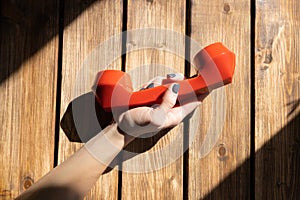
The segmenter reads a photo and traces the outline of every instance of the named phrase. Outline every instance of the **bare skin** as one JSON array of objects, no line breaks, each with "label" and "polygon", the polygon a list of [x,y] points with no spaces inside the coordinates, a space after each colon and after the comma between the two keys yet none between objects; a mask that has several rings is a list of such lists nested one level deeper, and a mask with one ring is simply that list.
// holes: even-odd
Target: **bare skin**
[{"label": "bare skin", "polygon": [[[174,107],[178,94],[179,84],[171,84],[169,88],[164,94],[163,101],[160,105],[154,108],[150,107],[140,107],[132,109],[120,114],[117,119],[117,123],[111,125],[102,130],[101,132],[90,140],[78,151],[43,177],[37,182],[17,198],[17,200],[34,199],[80,199],[84,197],[95,184],[98,179],[105,170],[109,164],[118,154],[123,148],[135,138],[148,133],[157,132],[163,129],[177,125],[201,103],[194,102],[177,107]],[[157,79],[153,79],[148,85],[155,82],[155,86],[161,84],[161,78]],[[174,79],[183,79],[182,75],[175,74]],[[59,196],[54,194],[62,188],[64,189]],[[47,192],[47,188],[52,188],[51,192]]]}]

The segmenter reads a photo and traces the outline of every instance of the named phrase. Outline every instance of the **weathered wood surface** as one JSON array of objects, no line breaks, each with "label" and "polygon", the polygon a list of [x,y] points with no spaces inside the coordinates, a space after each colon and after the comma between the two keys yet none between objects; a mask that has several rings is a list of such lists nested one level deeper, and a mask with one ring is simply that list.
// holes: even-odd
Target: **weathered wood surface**
[{"label": "weathered wood surface", "polygon": [[[86,199],[118,199],[118,190],[123,199],[182,199],[184,195],[190,199],[248,199],[255,196],[256,199],[297,199],[300,195],[300,162],[299,145],[300,121],[299,108],[300,104],[299,73],[299,17],[300,1],[293,0],[256,1],[256,23],[251,32],[256,36],[254,44],[250,44],[250,0],[207,1],[197,0],[188,1],[191,7],[186,14],[186,1],[128,0],[127,15],[127,29],[131,30],[149,27],[154,28],[164,28],[186,34],[186,15],[191,24],[191,37],[204,46],[219,40],[236,53],[237,64],[233,83],[222,90],[218,90],[211,94],[197,110],[189,123],[189,131],[191,146],[186,164],[181,157],[166,167],[146,173],[130,173],[125,171],[139,171],[145,166],[155,169],[174,153],[170,151],[153,155],[154,152],[168,146],[183,130],[182,124],[167,134],[150,150],[124,162],[122,166],[122,179],[118,179],[118,167],[101,177]],[[52,169],[54,161],[54,142],[58,64],[58,25],[58,1],[13,0],[15,1],[1,1],[0,55],[0,119],[1,123],[0,136],[0,199],[12,199]],[[62,117],[72,99],[90,90],[99,64],[109,60],[112,52],[121,52],[121,44],[111,44],[109,51],[96,58],[91,58],[87,63],[91,69],[84,77],[83,63],[98,45],[113,35],[121,32],[123,16],[123,1],[111,0],[93,1],[64,0],[64,19],[62,81],[60,116]],[[185,46],[184,41],[171,42],[173,38],[157,34],[148,40],[154,39],[156,49],[142,49],[126,55],[125,70],[131,74],[136,87],[157,75],[164,75],[170,72],[184,72],[184,60],[178,56],[162,51],[175,44],[175,48],[180,52]],[[60,129],[59,138],[58,157],[59,164],[83,145],[69,142],[64,132]],[[141,140],[129,148],[137,151],[155,143],[157,139]],[[127,38],[126,46],[128,50],[133,49],[140,45],[139,36]],[[250,129],[255,135],[255,160],[250,160]],[[250,46],[254,45],[255,60],[254,77],[251,77]],[[121,57],[110,64],[109,68],[121,69]],[[251,102],[250,85],[251,78],[254,84],[255,101]],[[254,120],[256,124],[250,124],[250,107],[255,106]],[[93,103],[92,95],[88,94],[78,99],[87,104],[86,99]],[[255,168],[255,177],[250,177],[250,162]],[[226,120],[222,132],[217,132],[222,120]],[[181,154],[183,140],[175,150]],[[208,133],[214,135],[220,137],[208,137]],[[255,194],[250,194],[250,185],[252,188]],[[221,115],[226,109],[225,118]],[[88,107],[83,107],[86,113]]]},{"label": "weathered wood surface", "polygon": [[[117,0],[111,1],[104,1],[88,2],[90,6],[86,6],[84,2],[76,1],[66,0],[64,7],[64,16],[65,26],[63,38],[63,54],[62,77],[61,108],[61,117],[62,117],[68,105],[75,97],[80,96],[79,99],[85,98],[80,95],[90,91],[96,76],[96,71],[102,67],[102,63],[108,59],[110,55],[108,51],[99,52],[99,55],[95,57],[93,51],[104,41],[113,35],[121,32],[122,24],[122,2]],[[96,185],[85,199],[117,199],[118,191],[118,171],[115,169],[100,178]],[[67,138],[64,132],[61,129],[59,141],[59,162],[61,162],[70,156],[82,146],[81,144],[71,143]],[[121,70],[121,60],[120,58],[111,64],[110,68]],[[108,49],[112,52],[121,52],[121,44],[115,46],[111,45]],[[86,111],[84,106],[90,107],[89,102],[78,100],[83,103],[82,107],[83,115]],[[79,119],[81,121],[87,121],[87,118]],[[87,7],[81,14],[82,7]],[[90,94],[86,96],[90,101]],[[75,21],[71,20],[78,15]],[[90,102],[93,106],[95,102],[91,101]],[[83,63],[87,60],[87,64]],[[89,71],[92,73],[84,73]]]},{"label": "weathered wood surface", "polygon": [[[182,148],[183,140],[181,140],[179,145],[172,152],[167,146],[180,134],[182,134],[182,125],[180,125],[165,136],[150,150],[137,156],[133,159],[125,161],[122,167],[123,171],[122,176],[122,199],[182,199],[183,191],[183,161],[182,157],[162,168],[158,167],[164,162],[163,159],[170,158],[174,151],[182,154]],[[127,49],[130,50],[138,46],[142,46],[143,42],[147,43],[153,39],[155,48],[149,49],[141,49],[128,54],[126,58],[126,71],[131,74],[136,86],[140,86],[147,81],[156,76],[165,76],[169,73],[174,72],[179,72],[184,73],[184,59],[174,54],[163,52],[175,43],[178,43],[174,51],[184,51],[184,40],[180,41],[172,41],[172,37],[166,33],[162,35],[159,34],[160,30],[151,34],[149,30],[143,33],[150,36],[141,41],[142,35],[135,35],[127,38]],[[185,35],[185,1],[181,0],[163,1],[155,0],[151,1],[133,0],[128,0],[128,13],[127,30],[148,28],[167,29],[178,32]],[[144,140],[132,148],[137,151],[147,145],[147,142],[154,142],[151,140]],[[133,173],[136,172],[143,172],[144,167],[150,170],[148,173]],[[164,148],[169,149],[162,152],[157,152]],[[150,162],[150,168],[146,167]],[[131,174],[125,171],[133,171]]]},{"label": "weathered wood surface", "polygon": [[0,179],[0,199],[12,199],[22,192],[48,172],[52,169],[54,158],[54,145],[56,94],[56,82],[58,50],[58,38],[56,35],[58,31],[58,5],[57,1],[44,1],[40,2],[32,1],[1,1],[0,56],[0,78],[0,100],[1,104],[0,109]]},{"label": "weathered wood surface", "polygon": [[255,195],[256,199],[299,199],[300,193],[300,150],[299,152],[300,117],[298,108],[300,103],[300,87],[299,83],[300,77],[300,61],[299,57],[300,49],[299,45],[300,11],[300,2],[289,0],[277,0],[273,1],[256,1],[256,6],[257,17],[255,29],[256,36],[255,47],[255,115],[256,119],[255,130],[255,147],[256,151],[255,164]]},{"label": "weathered wood surface", "polygon": [[[204,101],[199,110],[190,121],[190,137],[198,124],[194,140],[191,137],[189,142],[193,142],[189,152],[189,188],[188,192],[189,199],[250,199],[250,167],[249,162],[244,163],[250,155],[250,73],[251,66],[250,61],[250,0],[235,1],[231,0],[224,2],[219,0],[209,1],[193,0],[191,3],[191,37],[201,44],[203,47],[212,43],[220,41],[236,54],[236,67],[233,82],[231,85],[226,86],[223,92],[219,89],[215,91]],[[224,125],[221,124],[224,119]]]}]

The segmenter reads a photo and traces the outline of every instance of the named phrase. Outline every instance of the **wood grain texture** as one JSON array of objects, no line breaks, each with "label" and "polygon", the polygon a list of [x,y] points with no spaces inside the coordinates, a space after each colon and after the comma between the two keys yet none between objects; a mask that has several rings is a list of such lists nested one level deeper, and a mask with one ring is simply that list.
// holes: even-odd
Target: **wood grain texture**
[{"label": "wood grain texture", "polygon": [[300,171],[300,155],[299,151],[300,131],[300,117],[299,112],[300,96],[300,61],[299,56],[300,50],[299,46],[300,10],[300,1],[284,0],[275,0],[273,1],[256,1],[257,10],[255,52],[255,107],[256,126],[255,139],[256,159],[255,160],[255,195],[256,199],[299,199],[300,193],[300,183],[299,179]]},{"label": "wood grain texture", "polygon": [[58,37],[54,35],[58,32],[58,5],[57,1],[44,1],[40,2],[32,1],[2,1],[1,6],[0,53],[1,66],[0,97],[0,120],[1,124],[0,129],[0,199],[13,199],[53,168],[54,146],[56,88],[58,43]]},{"label": "wood grain texture", "polygon": [[[123,171],[122,178],[122,199],[182,199],[183,191],[182,179],[183,167],[182,157],[180,157],[174,162],[170,162],[172,153],[176,152],[182,155],[182,148],[183,140],[181,140],[173,150],[168,148],[178,135],[182,135],[182,125],[180,125],[160,139],[156,145],[150,150],[124,162],[122,167]],[[145,38],[141,39],[141,35],[137,35],[127,38],[127,49],[133,48],[142,44],[141,43],[153,39],[154,44],[154,48],[148,49],[141,49],[128,54],[126,58],[126,71],[130,73],[137,89],[144,83],[156,76],[166,76],[167,73],[176,72],[184,73],[184,59],[171,53],[164,52],[164,49],[168,49],[172,44],[176,43],[175,51],[184,51],[184,41],[172,41],[172,36],[167,34],[161,35],[154,31],[152,35],[149,35],[149,39]],[[143,0],[128,0],[128,15],[127,30],[149,28],[167,29],[178,32],[185,35],[185,1],[181,0],[162,1],[156,0],[147,1]],[[147,145],[147,141],[142,141],[134,146],[133,150],[137,151]],[[170,164],[159,169],[166,158]],[[142,170],[144,166],[150,166],[147,173]],[[127,173],[128,170],[140,173]],[[158,151],[164,148],[167,149],[162,152]],[[149,30],[144,33],[149,33]]]},{"label": "wood grain texture", "polygon": [[[246,161],[250,154],[250,71],[251,67],[250,62],[250,0],[244,0],[238,1],[230,0],[225,2],[221,0],[206,1],[198,0],[191,0],[191,37],[200,43],[203,47],[212,43],[220,41],[236,54],[236,66],[233,83],[225,87],[224,93],[219,89],[213,92],[203,103],[190,121],[190,136],[196,129],[195,138],[190,137],[190,141],[192,145],[189,152],[189,178],[188,193],[189,199],[250,199],[250,164]],[[221,121],[225,119],[223,127]],[[217,127],[221,127],[220,131]]]},{"label": "wood grain texture", "polygon": [[[122,24],[122,2],[117,0],[107,0],[90,2],[87,8],[84,1],[77,1],[65,0],[64,17],[65,22],[70,22],[77,14],[78,16],[75,21],[66,26],[64,31],[63,46],[62,86],[61,101],[61,118],[67,108],[68,104],[76,97],[90,91],[96,76],[95,72],[109,66],[102,66],[103,62],[107,61],[110,56],[117,52],[121,52],[121,42],[116,45],[111,45],[97,55],[92,52],[104,41],[112,36],[121,32]],[[117,199],[118,185],[118,171],[115,169],[105,175],[101,176],[95,187],[90,192],[86,199]],[[69,142],[64,132],[60,129],[59,148],[59,163],[66,159],[83,145]],[[121,58],[115,60],[109,67],[115,69],[121,69]],[[82,7],[86,7],[82,13]],[[92,73],[84,73],[89,71]]]}]

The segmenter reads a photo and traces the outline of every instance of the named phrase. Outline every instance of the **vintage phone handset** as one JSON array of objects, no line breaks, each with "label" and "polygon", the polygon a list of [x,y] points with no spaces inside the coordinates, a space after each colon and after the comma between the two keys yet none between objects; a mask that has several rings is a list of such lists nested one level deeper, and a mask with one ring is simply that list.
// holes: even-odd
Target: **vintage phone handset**
[{"label": "vintage phone handset", "polygon": [[[198,69],[198,75],[194,77],[180,81],[172,81],[180,84],[180,89],[179,91],[177,105],[193,101],[199,96],[207,94],[214,89],[223,86],[232,82],[235,66],[235,55],[221,43],[214,43],[201,50],[194,56],[193,63]],[[98,73],[95,93],[97,100],[106,111],[111,111],[115,108],[132,108],[140,106],[150,106],[161,103],[163,94],[171,83],[164,83],[163,85],[148,89],[134,92],[132,86],[130,77],[127,73],[117,70],[105,70]]]}]

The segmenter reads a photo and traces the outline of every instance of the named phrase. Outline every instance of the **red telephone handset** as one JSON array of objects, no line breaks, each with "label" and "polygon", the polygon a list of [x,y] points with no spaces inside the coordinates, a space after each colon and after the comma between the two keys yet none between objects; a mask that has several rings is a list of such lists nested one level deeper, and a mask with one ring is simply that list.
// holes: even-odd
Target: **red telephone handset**
[{"label": "red telephone handset", "polygon": [[[172,81],[180,84],[180,89],[179,91],[177,105],[192,101],[199,96],[207,94],[214,89],[223,86],[232,82],[235,65],[235,55],[223,45],[220,43],[216,43],[206,47],[197,53],[194,58],[194,64],[198,69],[198,76],[180,81]],[[113,108],[132,108],[140,106],[150,106],[161,103],[163,94],[171,83],[163,84],[163,85],[141,91],[133,92],[130,76],[124,72],[117,70],[106,70],[98,72],[98,79],[95,92],[97,100],[106,111],[112,111]]]}]

